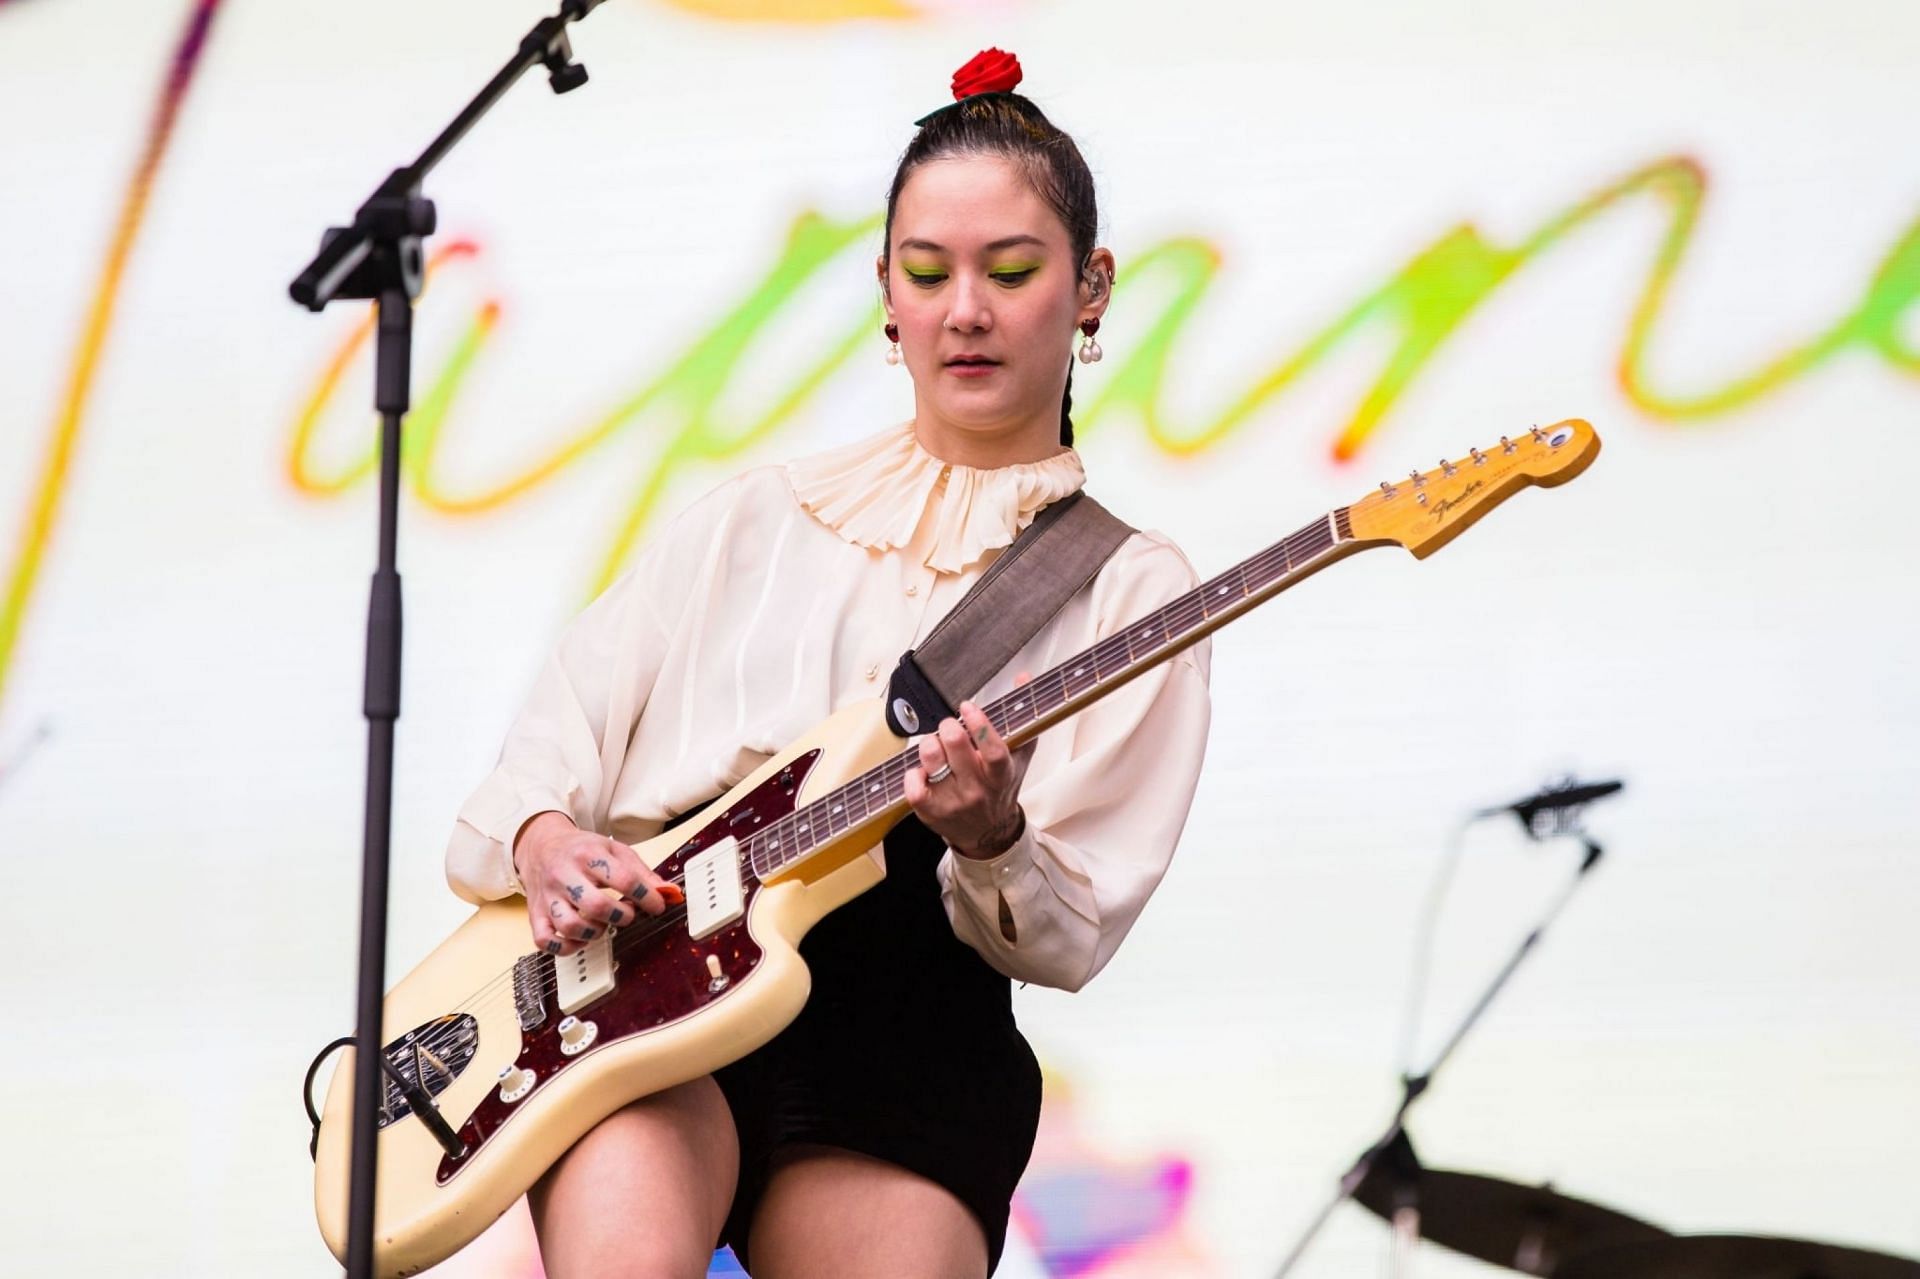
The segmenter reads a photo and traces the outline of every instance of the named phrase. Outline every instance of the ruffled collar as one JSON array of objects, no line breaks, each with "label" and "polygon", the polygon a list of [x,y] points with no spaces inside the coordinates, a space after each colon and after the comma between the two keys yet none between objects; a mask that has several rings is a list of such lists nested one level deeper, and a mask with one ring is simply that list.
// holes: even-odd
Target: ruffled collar
[{"label": "ruffled collar", "polygon": [[[802,506],[849,542],[881,550],[911,545],[927,566],[941,572],[959,572],[990,551],[1010,544],[1042,508],[1084,486],[1085,475],[1079,454],[1070,448],[1037,461],[983,469],[944,462],[921,447],[910,420],[858,442],[787,463],[787,481]],[[915,540],[933,504],[932,525]]]}]

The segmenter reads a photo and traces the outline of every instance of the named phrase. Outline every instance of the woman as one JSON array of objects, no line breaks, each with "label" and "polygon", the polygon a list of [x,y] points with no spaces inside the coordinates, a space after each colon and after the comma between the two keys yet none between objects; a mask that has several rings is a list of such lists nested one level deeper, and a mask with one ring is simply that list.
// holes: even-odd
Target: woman
[{"label": "woman", "polygon": [[[1014,88],[1018,62],[990,49],[954,77],[955,103],[923,119],[889,190],[886,239],[876,265],[892,348],[914,380],[914,418],[855,445],[735,477],[660,530],[631,570],[570,624],[508,737],[498,766],[463,808],[447,853],[451,884],[471,901],[525,892],[535,944],[567,955],[606,926],[665,909],[659,883],[629,848],[719,794],[841,705],[881,695],[896,657],[928,632],[1041,507],[1080,488],[1085,476],[1071,444],[1071,338],[1080,328],[1084,361],[1110,297],[1114,256],[1093,243],[1097,219],[1091,176],[1075,145]],[[1031,1152],[1039,1105],[1039,1070],[1010,1013],[1010,978],[1076,990],[1106,963],[1164,872],[1193,796],[1209,718],[1204,643],[1141,677],[1014,756],[971,701],[918,743],[922,764],[903,783],[914,814],[886,837],[884,882],[824,920],[801,944],[814,984],[806,1009],[777,1039],[731,1067],[632,1104],[602,1121],[542,1178],[529,1197],[550,1276],[700,1276],[720,1240],[758,1277],[982,1277],[1000,1260],[1012,1193]],[[1195,586],[1192,567],[1166,538],[1137,532],[982,693],[983,702]]]}]

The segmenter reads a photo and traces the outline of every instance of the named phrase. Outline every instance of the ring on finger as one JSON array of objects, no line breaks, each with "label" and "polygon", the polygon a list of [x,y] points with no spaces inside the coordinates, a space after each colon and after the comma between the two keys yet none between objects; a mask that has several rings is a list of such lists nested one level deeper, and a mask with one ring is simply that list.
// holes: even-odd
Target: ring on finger
[{"label": "ring on finger", "polygon": [[952,770],[949,763],[943,762],[937,769],[927,774],[926,781],[928,785],[935,785],[951,776]]}]

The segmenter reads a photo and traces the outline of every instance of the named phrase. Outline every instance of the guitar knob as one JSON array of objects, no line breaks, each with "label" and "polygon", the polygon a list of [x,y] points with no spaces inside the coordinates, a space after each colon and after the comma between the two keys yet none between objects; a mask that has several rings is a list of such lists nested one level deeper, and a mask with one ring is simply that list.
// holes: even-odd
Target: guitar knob
[{"label": "guitar knob", "polygon": [[597,1036],[597,1024],[591,1021],[584,1021],[569,1015],[559,1023],[558,1029],[563,1054],[570,1056],[576,1055],[591,1046]]},{"label": "guitar knob", "polygon": [[500,1083],[498,1092],[501,1102],[510,1104],[524,1097],[532,1088],[536,1080],[535,1072],[510,1064],[501,1070],[499,1077]]}]

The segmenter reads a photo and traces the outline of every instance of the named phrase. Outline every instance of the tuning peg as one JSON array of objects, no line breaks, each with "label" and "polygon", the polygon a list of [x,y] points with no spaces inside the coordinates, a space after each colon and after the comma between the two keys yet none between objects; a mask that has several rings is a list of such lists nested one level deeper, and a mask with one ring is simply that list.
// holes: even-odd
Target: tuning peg
[{"label": "tuning peg", "polygon": [[1396,495],[1397,489],[1387,481],[1382,481],[1379,486],[1385,497],[1390,498]]},{"label": "tuning peg", "polygon": [[1503,435],[1500,439],[1503,451],[1503,453],[1510,454],[1516,451],[1517,446],[1512,443],[1509,438]]},{"label": "tuning peg", "polygon": [[1419,471],[1414,470],[1410,472],[1410,478],[1414,487],[1418,488],[1424,486],[1424,477]]},{"label": "tuning peg", "polygon": [[1470,452],[1476,466],[1484,465],[1486,459],[1484,454],[1476,448],[1471,448]]},{"label": "tuning peg", "polygon": [[1451,462],[1444,458],[1442,458],[1440,463],[1444,476],[1451,477],[1456,473],[1456,468]]},{"label": "tuning peg", "polygon": [[1537,425],[1530,427],[1530,433],[1533,439],[1537,442],[1544,442],[1546,437],[1543,431]]}]

